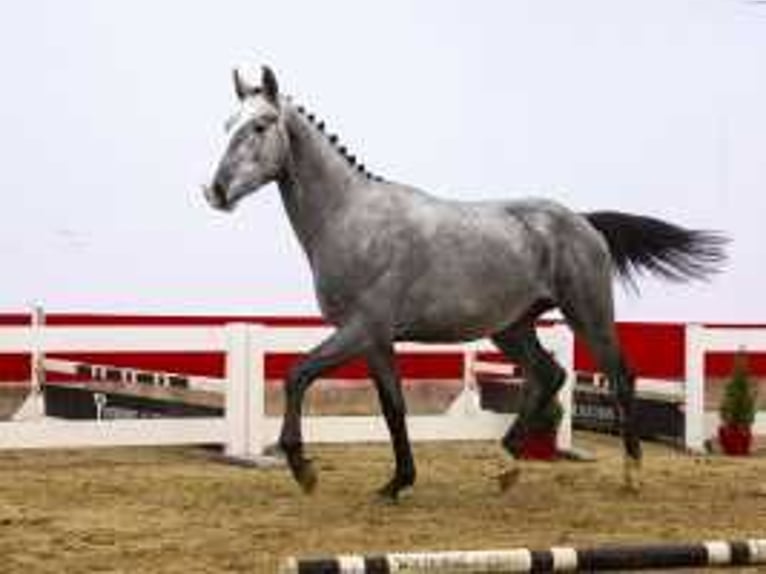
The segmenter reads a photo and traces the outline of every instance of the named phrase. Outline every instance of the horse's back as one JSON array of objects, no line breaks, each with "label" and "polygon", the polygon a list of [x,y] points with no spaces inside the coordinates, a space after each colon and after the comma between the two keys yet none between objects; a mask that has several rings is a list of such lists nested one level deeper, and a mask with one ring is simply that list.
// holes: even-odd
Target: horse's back
[{"label": "horse's back", "polygon": [[[397,276],[409,278],[397,307],[398,323],[405,326],[403,336],[421,339],[451,337],[455,340],[483,336],[498,330],[522,315],[539,302],[551,299],[554,276],[547,242],[540,232],[545,209],[536,211],[531,219],[519,216],[513,209],[530,210],[533,205],[502,202],[465,202],[440,200],[424,194],[402,192],[402,208],[397,225],[408,228],[406,245],[398,259],[405,271]],[[536,216],[541,222],[532,221]]]},{"label": "horse's back", "polygon": [[336,229],[323,247],[324,256],[314,262],[327,264],[315,269],[321,307],[333,315],[346,316],[363,305],[366,313],[392,318],[402,338],[426,340],[432,338],[455,340],[484,336],[514,321],[541,301],[553,301],[565,269],[572,269],[578,253],[600,248],[598,235],[581,216],[554,202],[539,199],[474,202],[449,201],[403,186],[384,184],[362,192],[343,218],[341,229]]}]

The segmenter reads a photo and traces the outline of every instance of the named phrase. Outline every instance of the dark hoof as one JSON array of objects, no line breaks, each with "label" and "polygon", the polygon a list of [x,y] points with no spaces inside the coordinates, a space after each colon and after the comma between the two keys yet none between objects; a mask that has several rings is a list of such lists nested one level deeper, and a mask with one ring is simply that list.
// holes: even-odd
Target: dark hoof
[{"label": "dark hoof", "polygon": [[519,459],[521,450],[521,439],[513,437],[507,437],[502,440],[502,446],[507,453],[514,459]]},{"label": "dark hoof", "polygon": [[398,501],[399,495],[401,489],[394,481],[390,481],[382,487],[376,491],[377,497],[384,502],[390,502],[394,503]]},{"label": "dark hoof", "polygon": [[414,478],[401,479],[395,476],[382,487],[376,491],[377,496],[382,500],[388,502],[397,502],[399,498],[400,493],[404,490],[411,487],[414,483]]},{"label": "dark hoof", "polygon": [[623,483],[621,491],[626,494],[635,495],[639,494],[641,490],[640,464],[641,460],[627,457],[624,459],[623,476]]},{"label": "dark hoof", "polygon": [[497,478],[501,493],[502,492],[506,492],[518,483],[522,471],[518,468],[513,468],[503,472],[497,476]]},{"label": "dark hoof", "polygon": [[388,483],[377,490],[376,493],[377,498],[383,502],[388,503],[394,503],[398,502],[398,498],[400,489],[396,486],[391,484],[392,483]]},{"label": "dark hoof", "polygon": [[312,494],[316,488],[318,481],[318,477],[311,461],[298,455],[296,456],[288,456],[288,462],[294,478],[305,494]]},{"label": "dark hoof", "polygon": [[305,494],[312,494],[315,490],[318,483],[318,476],[312,463],[308,461],[305,461],[301,468],[295,474],[295,478],[298,483]]}]

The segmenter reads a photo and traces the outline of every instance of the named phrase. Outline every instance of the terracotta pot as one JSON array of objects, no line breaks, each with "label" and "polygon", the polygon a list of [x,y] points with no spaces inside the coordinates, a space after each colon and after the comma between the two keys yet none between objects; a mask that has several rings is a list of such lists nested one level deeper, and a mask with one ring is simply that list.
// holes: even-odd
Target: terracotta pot
[{"label": "terracotta pot", "polygon": [[718,432],[718,436],[720,444],[724,453],[728,455],[741,456],[749,455],[752,443],[752,434],[750,426],[745,425],[728,424],[719,426]]},{"label": "terracotta pot", "polygon": [[557,455],[556,440],[556,432],[529,432],[522,441],[519,456],[521,459],[542,460],[551,460],[555,459]]}]

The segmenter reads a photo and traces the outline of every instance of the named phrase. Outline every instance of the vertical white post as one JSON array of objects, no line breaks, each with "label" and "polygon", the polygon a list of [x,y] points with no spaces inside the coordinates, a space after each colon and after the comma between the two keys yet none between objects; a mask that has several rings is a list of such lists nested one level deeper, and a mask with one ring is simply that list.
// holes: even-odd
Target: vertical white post
[{"label": "vertical white post", "polygon": [[42,393],[45,382],[44,354],[41,343],[41,331],[45,322],[43,308],[36,304],[32,309],[31,314],[30,333],[31,333],[29,350],[30,358],[30,391],[24,402],[14,414],[12,418],[16,421],[31,420],[40,420],[44,417],[45,411],[44,397]]},{"label": "vertical white post", "polygon": [[555,360],[566,370],[566,380],[558,394],[558,398],[563,408],[563,415],[557,436],[557,449],[564,451],[572,450],[572,422],[574,405],[573,404],[573,390],[575,382],[574,349],[574,337],[570,329],[564,323],[553,327],[556,343],[554,348]]},{"label": "vertical white post", "polygon": [[226,326],[227,349],[226,354],[226,381],[225,415],[228,432],[228,440],[225,446],[225,454],[229,458],[260,464],[266,444],[265,427],[265,378],[263,342],[265,328],[261,326],[237,323]]},{"label": "vertical white post", "polygon": [[32,345],[30,352],[30,369],[31,389],[33,396],[40,394],[45,381],[44,380],[45,371],[44,368],[44,353],[41,349],[40,340],[40,332],[45,323],[45,317],[43,308],[39,305],[33,305],[31,313]]},{"label": "vertical white post", "polygon": [[263,457],[266,445],[266,412],[265,408],[266,398],[266,385],[264,339],[267,335],[267,327],[260,325],[248,325],[249,337],[248,346],[248,355],[250,359],[249,372],[247,383],[249,388],[247,409],[249,413],[248,443],[249,442],[247,457],[257,462]]},{"label": "vertical white post", "polygon": [[475,372],[475,365],[478,353],[476,345],[472,343],[467,343],[463,345],[463,379],[462,402],[463,414],[470,415],[474,415],[480,412],[481,408],[480,406],[481,402],[478,385]]},{"label": "vertical white post", "polygon": [[705,392],[704,351],[704,326],[697,324],[687,324],[685,331],[685,446],[690,452],[704,453],[705,429],[705,403],[704,396]]},{"label": "vertical white post", "polygon": [[463,354],[463,392],[472,391],[477,391],[477,384],[475,376],[475,365],[477,354],[476,348],[471,343],[466,343],[462,346]]},{"label": "vertical white post", "polygon": [[226,337],[226,347],[225,370],[226,381],[225,392],[225,415],[228,439],[225,448],[225,455],[232,458],[245,458],[249,450],[249,395],[251,391],[251,378],[250,333],[246,324],[230,324],[225,327]]},{"label": "vertical white post", "polygon": [[475,365],[477,353],[477,346],[472,342],[466,342],[461,345],[463,369],[462,374],[462,380],[463,386],[460,392],[451,403],[445,413],[450,416],[474,418],[481,410],[479,392],[475,374]]}]

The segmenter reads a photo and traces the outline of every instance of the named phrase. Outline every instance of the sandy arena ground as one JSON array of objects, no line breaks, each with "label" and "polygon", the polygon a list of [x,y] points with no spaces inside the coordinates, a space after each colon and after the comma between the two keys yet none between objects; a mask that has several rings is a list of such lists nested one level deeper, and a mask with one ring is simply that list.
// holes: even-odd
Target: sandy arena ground
[{"label": "sandy arena ground", "polygon": [[747,459],[689,457],[660,445],[646,445],[643,491],[636,496],[621,491],[621,458],[617,439],[578,432],[576,442],[599,456],[596,463],[524,463],[520,482],[508,492],[500,493],[495,476],[510,465],[498,445],[487,443],[425,444],[415,447],[420,473],[417,488],[395,505],[376,501],[372,493],[389,475],[391,461],[388,446],[311,447],[321,474],[319,489],[312,497],[301,495],[283,469],[255,470],[222,464],[203,449],[164,448],[7,452],[0,453],[0,572],[12,574],[118,572],[166,573],[275,572],[280,559],[294,553],[328,553],[420,549],[484,549],[499,547],[690,540],[766,536],[766,453]]}]

